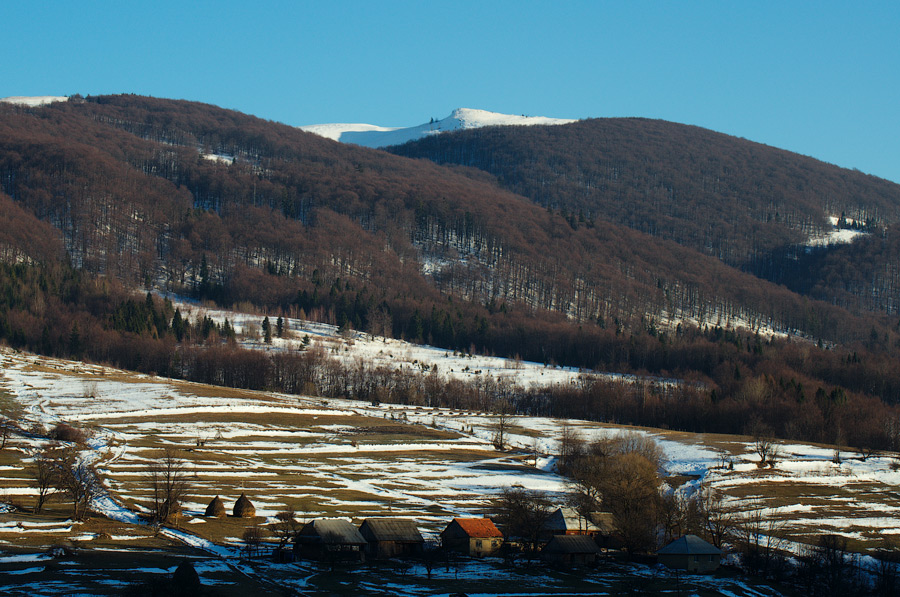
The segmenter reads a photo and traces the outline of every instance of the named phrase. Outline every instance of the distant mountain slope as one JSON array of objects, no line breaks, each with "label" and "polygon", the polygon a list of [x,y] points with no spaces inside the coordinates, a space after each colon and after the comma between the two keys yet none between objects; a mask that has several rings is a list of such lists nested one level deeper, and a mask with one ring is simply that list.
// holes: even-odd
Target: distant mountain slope
[{"label": "distant mountain slope", "polygon": [[343,142],[374,148],[396,145],[421,138],[455,130],[465,130],[490,126],[523,126],[567,124],[575,120],[543,117],[534,117],[509,115],[474,109],[461,108],[456,110],[447,118],[412,127],[386,127],[367,124],[326,124],[302,126],[302,130]]},{"label": "distant mountain slope", "polygon": [[[227,302],[241,301],[319,310],[362,330],[390,324],[395,335],[431,340],[452,347],[486,346],[532,358],[592,366],[601,358],[588,341],[593,333],[674,329],[679,322],[799,332],[832,340],[865,339],[872,324],[824,303],[815,303],[729,267],[694,250],[610,222],[574,223],[494,184],[487,175],[471,176],[421,160],[411,160],[364,148],[338,144],[293,128],[203,104],[129,96],[104,96],[34,108],[0,105],[0,186],[24,210],[61,231],[66,251],[77,266],[96,272]],[[549,341],[568,321],[591,325],[564,348]]]},{"label": "distant mountain slope", "polygon": [[441,164],[458,164],[478,168],[494,175],[502,186],[566,217],[574,227],[601,220],[618,223],[660,238],[672,240],[773,280],[783,281],[787,264],[807,243],[832,229],[829,219],[843,216],[861,223],[865,229],[875,229],[900,221],[900,185],[796,154],[700,128],[656,120],[615,118],[587,120],[556,127],[483,128],[424,138],[388,150],[398,155],[429,159]]}]

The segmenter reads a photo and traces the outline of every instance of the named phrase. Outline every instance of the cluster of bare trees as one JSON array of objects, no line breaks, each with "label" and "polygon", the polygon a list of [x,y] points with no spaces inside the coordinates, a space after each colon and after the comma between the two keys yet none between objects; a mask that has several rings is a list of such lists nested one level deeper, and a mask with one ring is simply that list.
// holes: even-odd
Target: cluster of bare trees
[{"label": "cluster of bare trees", "polygon": [[573,478],[572,502],[586,519],[592,512],[609,511],[613,516],[625,547],[629,552],[650,551],[656,547],[656,537],[663,509],[660,474],[664,460],[663,452],[651,438],[637,433],[626,433],[600,439],[589,444],[582,441],[570,428],[563,427],[561,470]]},{"label": "cluster of bare trees", "polygon": [[41,450],[33,455],[32,475],[38,492],[34,507],[35,513],[40,513],[49,500],[54,496],[59,495],[63,496],[72,503],[72,515],[74,520],[82,520],[90,510],[95,500],[103,494],[103,487],[97,476],[93,467],[82,455],[81,447],[76,444],[55,444]]}]

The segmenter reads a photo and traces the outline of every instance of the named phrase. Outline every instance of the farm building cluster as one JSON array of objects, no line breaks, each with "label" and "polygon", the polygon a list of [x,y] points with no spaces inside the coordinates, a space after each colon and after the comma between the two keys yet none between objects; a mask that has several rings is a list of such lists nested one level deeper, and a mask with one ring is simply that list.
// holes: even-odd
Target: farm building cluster
[{"label": "farm building cluster", "polygon": [[[420,558],[426,555],[426,541],[414,520],[403,518],[380,517],[366,519],[358,526],[343,518],[318,518],[306,523],[293,535],[293,548],[280,548],[274,553],[280,561],[292,561],[297,558],[334,562],[358,562],[398,558]],[[611,515],[607,513],[597,512],[586,518],[570,507],[559,507],[541,524],[531,548],[540,550],[541,559],[550,564],[565,567],[587,566],[595,564],[602,555],[620,547]],[[453,518],[439,534],[441,548],[446,551],[476,558],[500,555],[525,548],[528,542],[519,537],[506,537],[489,517],[476,518]],[[659,562],[670,568],[699,573],[712,572],[718,568],[722,553],[717,547],[694,535],[686,535],[669,544],[658,552]],[[234,505],[234,517],[254,517],[255,508],[243,493]],[[218,495],[207,507],[206,516],[225,516],[227,511]]]}]

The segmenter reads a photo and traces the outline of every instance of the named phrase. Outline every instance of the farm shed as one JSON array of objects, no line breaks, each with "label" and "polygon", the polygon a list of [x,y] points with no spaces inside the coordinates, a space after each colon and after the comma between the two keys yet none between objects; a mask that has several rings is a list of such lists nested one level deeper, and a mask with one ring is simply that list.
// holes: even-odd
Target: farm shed
[{"label": "farm shed", "polygon": [[717,569],[720,563],[722,553],[720,549],[695,535],[689,534],[674,541],[657,552],[659,562],[670,568],[686,570],[690,572],[711,572]]},{"label": "farm shed", "polygon": [[365,556],[364,552],[367,542],[356,527],[348,521],[343,519],[323,519],[314,520],[304,525],[295,537],[294,549],[300,556],[313,559],[359,561],[364,561]]},{"label": "farm shed", "polygon": [[613,514],[608,512],[590,512],[590,520],[599,530],[593,537],[599,547],[603,550],[618,549],[622,549],[624,545],[621,535],[618,530]]},{"label": "farm shed", "polygon": [[503,543],[503,535],[489,518],[455,518],[440,534],[444,547],[462,552],[478,557],[490,555],[500,549]]},{"label": "farm shed", "polygon": [[235,517],[246,518],[251,518],[255,517],[255,507],[246,496],[243,492],[236,502],[233,510],[233,514]]},{"label": "farm shed", "polygon": [[556,535],[588,535],[592,536],[600,533],[600,528],[590,520],[580,515],[574,508],[565,507],[561,507],[552,513],[542,526],[541,531],[542,537],[547,540]]},{"label": "farm shed", "polygon": [[388,558],[400,556],[413,556],[422,555],[424,548],[424,539],[414,521],[406,519],[392,518],[370,518],[365,520],[359,528],[359,532],[367,541],[367,555],[374,558]]},{"label": "farm shed", "polygon": [[218,496],[217,496],[211,500],[206,509],[204,516],[209,517],[227,517],[227,512],[223,500]]},{"label": "farm shed", "polygon": [[542,559],[550,563],[566,566],[594,565],[601,550],[592,537],[585,535],[555,535],[543,549],[541,553]]}]

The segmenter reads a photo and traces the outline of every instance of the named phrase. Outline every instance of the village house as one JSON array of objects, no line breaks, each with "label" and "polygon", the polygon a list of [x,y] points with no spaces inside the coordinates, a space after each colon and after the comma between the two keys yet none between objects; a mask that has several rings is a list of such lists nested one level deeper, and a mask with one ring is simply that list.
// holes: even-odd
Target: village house
[{"label": "village house", "polygon": [[715,571],[719,566],[722,554],[720,549],[695,535],[689,534],[674,541],[657,552],[659,562],[670,568],[702,573]]},{"label": "village house", "polygon": [[454,518],[441,533],[442,544],[446,548],[462,552],[472,556],[479,557],[492,554],[499,550],[503,543],[503,535],[489,518]]},{"label": "village house", "polygon": [[424,539],[414,521],[405,519],[393,518],[370,518],[365,520],[359,528],[359,532],[367,542],[366,552],[369,557],[381,559],[408,556],[420,556],[424,550]]},{"label": "village house", "polygon": [[367,542],[356,527],[348,521],[343,519],[316,519],[303,526],[294,538],[294,550],[298,555],[309,559],[355,561],[364,561]]},{"label": "village house", "polygon": [[587,535],[576,535],[555,535],[541,552],[541,557],[545,562],[567,567],[591,565],[595,563],[601,551],[593,538]]},{"label": "village house", "polygon": [[542,526],[541,531],[541,535],[544,540],[550,540],[553,536],[560,535],[586,535],[593,536],[600,533],[600,528],[590,520],[580,515],[574,508],[566,507],[561,507],[552,513]]}]

